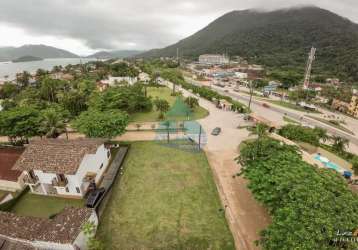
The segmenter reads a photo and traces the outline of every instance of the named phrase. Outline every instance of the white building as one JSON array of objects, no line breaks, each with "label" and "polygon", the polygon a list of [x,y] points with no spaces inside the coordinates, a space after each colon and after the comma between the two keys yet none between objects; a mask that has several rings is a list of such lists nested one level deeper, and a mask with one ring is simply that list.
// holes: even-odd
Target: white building
[{"label": "white building", "polygon": [[108,84],[109,86],[113,86],[117,84],[124,82],[129,83],[127,84],[132,85],[138,82],[138,78],[136,77],[131,77],[127,76],[123,77],[116,77],[110,76],[109,75],[108,80],[102,80],[101,82],[104,84]]},{"label": "white building", "polygon": [[243,80],[247,79],[248,78],[248,74],[247,73],[239,72],[235,72],[235,77],[240,79]]},{"label": "white building", "polygon": [[50,195],[74,198],[82,198],[86,193],[90,183],[94,181],[99,184],[110,160],[111,155],[110,150],[105,147],[104,140],[98,139],[79,139],[75,140],[53,139],[33,140],[26,148],[24,152],[14,165],[13,169],[24,171],[24,183],[30,187],[31,192],[43,195]]},{"label": "white building", "polygon": [[146,83],[149,83],[150,82],[150,78],[149,74],[145,73],[146,72],[141,72],[138,77],[140,79],[138,80]]},{"label": "white building", "polygon": [[226,55],[214,54],[204,54],[199,56],[199,63],[201,64],[214,65],[227,64],[229,63],[229,59]]}]

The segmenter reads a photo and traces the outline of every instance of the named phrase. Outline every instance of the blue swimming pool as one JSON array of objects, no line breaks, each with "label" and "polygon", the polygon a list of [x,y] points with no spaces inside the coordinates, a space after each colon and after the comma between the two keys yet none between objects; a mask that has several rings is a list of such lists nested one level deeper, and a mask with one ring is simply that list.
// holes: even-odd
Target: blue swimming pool
[{"label": "blue swimming pool", "polygon": [[336,170],[338,172],[344,172],[345,170],[343,168],[336,164],[330,161],[326,158],[318,154],[313,158],[323,163],[324,166],[328,168]]}]

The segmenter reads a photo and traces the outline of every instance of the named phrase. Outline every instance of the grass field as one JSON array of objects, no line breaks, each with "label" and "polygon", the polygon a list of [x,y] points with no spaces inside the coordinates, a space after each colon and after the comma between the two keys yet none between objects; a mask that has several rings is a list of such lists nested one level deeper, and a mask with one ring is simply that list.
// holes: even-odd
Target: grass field
[{"label": "grass field", "polygon": [[[176,99],[176,97],[171,96],[172,90],[166,87],[158,87],[160,88],[152,87],[148,87],[147,92],[148,96],[150,96],[154,99],[157,97],[161,99],[164,99],[168,101],[170,105],[173,105]],[[130,120],[132,122],[151,122],[158,121],[159,112],[155,110],[154,106],[151,112],[138,113],[131,115]],[[191,119],[194,120],[200,119],[205,117],[209,114],[207,110],[201,107],[196,107],[192,115]]]},{"label": "grass field", "polygon": [[11,212],[15,213],[19,215],[28,216],[47,218],[52,215],[56,214],[62,211],[66,206],[79,207],[84,207],[84,200],[71,199],[67,199],[61,198],[38,195],[28,193],[21,197],[20,199],[13,208]]},{"label": "grass field", "polygon": [[319,114],[322,112],[316,111],[311,111],[301,107],[289,102],[274,100],[266,100],[269,102],[273,104],[281,106],[287,108],[303,112],[310,113],[314,113]]},{"label": "grass field", "polygon": [[210,168],[204,153],[192,153],[163,146],[153,142],[137,142],[132,144],[129,154],[124,165],[124,173],[120,182],[114,185],[112,196],[108,204],[99,227],[98,236],[105,244],[105,249],[191,249],[195,250],[206,249],[234,249],[233,239],[226,222],[219,199]]}]

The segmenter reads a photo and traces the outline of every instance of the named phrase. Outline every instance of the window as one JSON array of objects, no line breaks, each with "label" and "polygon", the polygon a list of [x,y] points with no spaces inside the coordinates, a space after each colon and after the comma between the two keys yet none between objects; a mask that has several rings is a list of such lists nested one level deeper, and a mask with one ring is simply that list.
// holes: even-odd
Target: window
[{"label": "window", "polygon": [[67,187],[65,188],[66,192],[69,192],[69,188]]},{"label": "window", "polygon": [[102,163],[100,167],[100,169],[102,169],[104,164]]},{"label": "window", "polygon": [[80,189],[81,188],[77,187],[76,188],[77,193],[80,193]]}]

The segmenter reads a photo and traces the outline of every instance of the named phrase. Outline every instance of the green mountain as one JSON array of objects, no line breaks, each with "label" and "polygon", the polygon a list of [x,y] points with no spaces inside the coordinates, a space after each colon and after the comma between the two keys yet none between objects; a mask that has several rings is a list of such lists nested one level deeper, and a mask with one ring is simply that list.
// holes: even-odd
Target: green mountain
[{"label": "green mountain", "polygon": [[116,50],[114,51],[100,51],[91,55],[87,56],[87,58],[107,59],[118,58],[123,59],[121,58],[126,58],[135,56],[141,53],[143,53],[143,51],[131,50]]},{"label": "green mountain", "polygon": [[31,56],[41,58],[77,58],[78,56],[68,51],[49,46],[41,45],[23,45],[25,46],[17,47],[0,47],[0,61],[11,61],[21,57],[27,56]]},{"label": "green mountain", "polygon": [[302,7],[266,12],[255,10],[234,11],[226,14],[191,36],[163,49],[154,49],[139,56],[146,57],[175,56],[178,47],[182,56],[194,58],[205,53],[227,53],[244,57],[252,63],[263,64],[270,68],[291,70],[292,69],[304,71],[308,53],[312,45],[317,48],[316,60],[312,72],[317,75],[328,76],[334,76],[351,81],[358,81],[358,25],[329,11],[315,7]]}]

